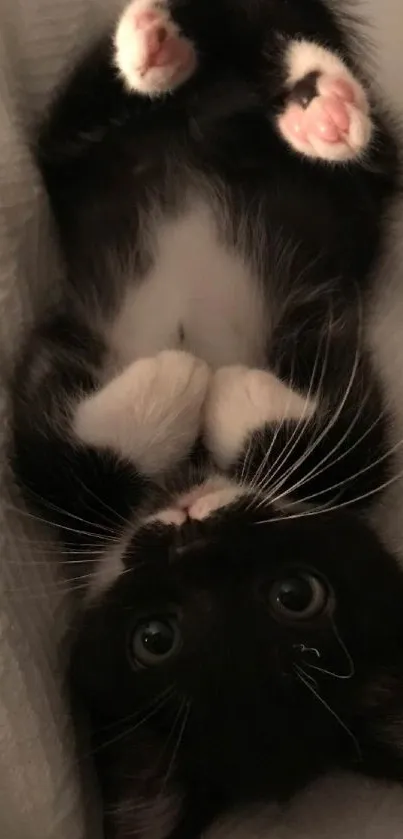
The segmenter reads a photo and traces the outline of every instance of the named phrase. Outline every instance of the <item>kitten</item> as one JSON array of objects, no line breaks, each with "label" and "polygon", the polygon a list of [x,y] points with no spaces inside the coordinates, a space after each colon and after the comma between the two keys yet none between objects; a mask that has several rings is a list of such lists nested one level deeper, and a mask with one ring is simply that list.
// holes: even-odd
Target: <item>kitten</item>
[{"label": "kitten", "polygon": [[33,333],[17,367],[14,386],[13,467],[29,502],[52,519],[72,555],[90,559],[97,555],[73,657],[74,676],[91,710],[112,837],[177,838],[198,836],[217,814],[252,800],[286,798],[319,773],[335,766],[401,778],[399,692],[402,684],[403,574],[362,517],[372,498],[389,479],[386,409],[365,343],[365,308],[397,179],[397,149],[360,75],[337,14],[319,0],[220,0],[214,2],[136,0],[123,11],[115,31],[90,52],[59,95],[39,135],[37,154],[60,233],[67,277],[59,305]]}]

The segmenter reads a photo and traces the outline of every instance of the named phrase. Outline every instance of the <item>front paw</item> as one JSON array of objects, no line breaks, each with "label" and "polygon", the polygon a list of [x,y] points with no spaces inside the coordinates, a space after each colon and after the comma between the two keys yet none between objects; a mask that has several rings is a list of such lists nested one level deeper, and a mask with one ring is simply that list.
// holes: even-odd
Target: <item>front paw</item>
[{"label": "front paw", "polygon": [[150,96],[155,96],[171,91],[186,81],[193,73],[197,64],[195,48],[189,39],[184,36],[171,18],[167,2],[163,0],[134,0],[124,10],[117,26],[115,37],[115,62],[129,90]]},{"label": "front paw", "polygon": [[200,432],[202,412],[211,373],[206,363],[185,352],[173,351],[162,351],[157,356],[136,361],[98,392],[82,401],[76,409],[73,428],[78,439],[92,446],[111,449],[120,455],[131,460],[142,473],[153,477],[176,466],[190,451]]},{"label": "front paw", "polygon": [[204,426],[205,443],[219,468],[226,469],[237,462],[252,434],[262,429],[269,424],[311,416],[315,409],[314,402],[294,391],[282,382],[272,372],[241,366],[230,366],[221,368],[213,375],[205,407]]},{"label": "front paw", "polygon": [[280,132],[290,145],[308,157],[335,162],[351,160],[360,156],[367,149],[372,133],[372,123],[369,112],[369,103],[363,87],[353,76],[341,59],[322,47],[311,42],[297,41],[290,46],[288,54],[288,82],[290,90],[283,113],[278,117],[278,127]]}]

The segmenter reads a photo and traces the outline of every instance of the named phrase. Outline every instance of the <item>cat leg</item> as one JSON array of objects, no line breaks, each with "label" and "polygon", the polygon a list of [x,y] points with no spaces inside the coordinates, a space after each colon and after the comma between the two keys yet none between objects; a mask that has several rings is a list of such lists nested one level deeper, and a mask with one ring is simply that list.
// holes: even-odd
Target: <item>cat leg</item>
[{"label": "cat leg", "polygon": [[133,463],[139,472],[149,477],[157,476],[172,468],[186,456],[196,440],[200,426],[200,419],[209,379],[209,369],[204,362],[185,352],[167,350],[154,357],[135,361],[119,375],[97,392],[85,397],[76,407],[72,426],[74,435],[80,442],[97,448],[110,450]]},{"label": "cat leg", "polygon": [[131,518],[135,509],[144,504],[155,484],[153,477],[157,470],[173,465],[191,449],[199,432],[202,409],[209,378],[208,370],[205,364],[184,353],[169,352],[135,363],[104,387],[99,386],[105,349],[100,339],[72,315],[57,314],[35,330],[16,365],[12,391],[13,411],[10,459],[15,477],[29,506],[34,508],[58,530],[67,545],[102,545]]},{"label": "cat leg", "polygon": [[284,58],[287,94],[284,109],[277,119],[277,126],[284,139],[297,151],[311,158],[335,162],[354,160],[362,155],[370,145],[373,129],[367,93],[345,64],[337,55],[317,44],[304,40],[294,40],[289,44]]},{"label": "cat leg", "polygon": [[316,405],[315,401],[296,392],[282,382],[272,372],[240,366],[227,366],[219,369],[213,376],[206,404],[204,422],[205,442],[219,468],[226,470],[236,463],[252,435],[270,425],[294,421],[308,420],[315,412]]},{"label": "cat leg", "polygon": [[168,0],[134,0],[123,11],[116,30],[114,42],[115,48],[115,63],[126,86],[129,90],[152,97],[172,91],[187,80],[195,70],[197,63],[196,51],[193,44],[181,31],[170,15]]}]

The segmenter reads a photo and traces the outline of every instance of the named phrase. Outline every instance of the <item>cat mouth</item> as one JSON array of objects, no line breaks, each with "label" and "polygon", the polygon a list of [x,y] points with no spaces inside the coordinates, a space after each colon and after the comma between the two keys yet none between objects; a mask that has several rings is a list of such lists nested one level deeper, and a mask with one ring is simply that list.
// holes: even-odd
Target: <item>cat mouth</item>
[{"label": "cat mouth", "polygon": [[190,520],[199,522],[207,519],[219,510],[229,506],[245,494],[245,490],[237,483],[221,476],[214,476],[175,498],[172,504],[147,518],[144,524],[159,523],[168,526],[180,527]]}]

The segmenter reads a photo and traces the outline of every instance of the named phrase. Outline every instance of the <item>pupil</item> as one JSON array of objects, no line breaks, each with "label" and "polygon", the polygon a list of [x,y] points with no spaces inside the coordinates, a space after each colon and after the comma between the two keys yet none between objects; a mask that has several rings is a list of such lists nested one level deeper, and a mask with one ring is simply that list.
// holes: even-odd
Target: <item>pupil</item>
[{"label": "pupil", "polygon": [[300,577],[283,581],[277,595],[278,600],[282,607],[291,612],[300,613],[308,609],[312,601],[312,588],[310,583],[307,579]]},{"label": "pupil", "polygon": [[142,643],[144,648],[153,655],[158,656],[166,655],[172,648],[174,641],[174,630],[169,624],[156,621],[153,621],[146,625],[143,630],[141,637]]}]

